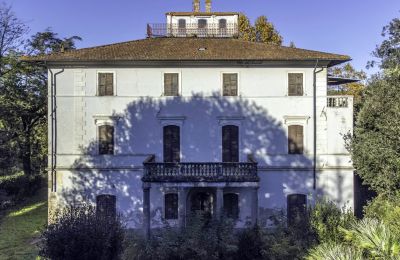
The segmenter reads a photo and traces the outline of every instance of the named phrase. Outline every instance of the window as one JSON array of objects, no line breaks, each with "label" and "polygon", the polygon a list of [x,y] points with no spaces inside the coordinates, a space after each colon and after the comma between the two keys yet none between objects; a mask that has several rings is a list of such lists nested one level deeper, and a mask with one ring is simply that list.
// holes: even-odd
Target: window
[{"label": "window", "polygon": [[239,160],[239,129],[237,126],[231,125],[227,125],[222,127],[222,161],[225,162],[238,162]]},{"label": "window", "polygon": [[165,219],[178,219],[178,194],[174,193],[170,193],[165,195]]},{"label": "window", "polygon": [[225,214],[228,218],[237,219],[239,218],[239,197],[237,194],[231,193],[227,193],[229,194],[224,194],[223,198],[224,208],[224,212]]},{"label": "window", "polygon": [[184,19],[179,19],[178,22],[178,33],[184,35],[186,34],[186,20]]},{"label": "window", "polygon": [[219,29],[226,29],[227,27],[227,20],[225,19],[220,19],[219,22]]},{"label": "window", "polygon": [[114,73],[98,73],[98,96],[113,96],[114,94]]},{"label": "window", "polygon": [[199,19],[198,22],[198,28],[201,29],[206,29],[207,25],[207,20],[205,19]]},{"label": "window", "polygon": [[178,96],[179,94],[179,74],[177,73],[165,73],[164,76],[164,95],[167,96]]},{"label": "window", "polygon": [[223,76],[223,96],[237,96],[238,94],[238,74],[236,73],[224,73]]},{"label": "window", "polygon": [[300,220],[304,219],[304,218],[306,214],[306,208],[307,204],[306,199],[306,195],[302,194],[292,194],[287,196],[287,212],[288,224],[291,225],[298,223]]},{"label": "window", "polygon": [[164,162],[179,162],[180,160],[180,129],[178,126],[172,125],[168,125],[170,126],[165,126],[163,129],[163,144]]},{"label": "window", "polygon": [[303,73],[289,73],[288,76],[288,95],[291,96],[303,96]]},{"label": "window", "polygon": [[114,127],[109,125],[102,125],[98,127],[99,139],[99,154],[114,154]]},{"label": "window", "polygon": [[112,195],[102,194],[104,195],[98,195],[96,198],[96,212],[99,216],[106,217],[115,218],[116,216],[116,196]]},{"label": "window", "polygon": [[304,150],[303,139],[303,126],[299,125],[290,125],[288,128],[288,148],[289,154],[303,154]]}]

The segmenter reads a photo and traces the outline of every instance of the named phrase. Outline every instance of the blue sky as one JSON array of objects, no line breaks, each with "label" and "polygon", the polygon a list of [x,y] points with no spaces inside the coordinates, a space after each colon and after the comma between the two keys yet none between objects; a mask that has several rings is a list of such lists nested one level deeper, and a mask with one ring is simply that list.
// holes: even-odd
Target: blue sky
[{"label": "blue sky", "polygon": [[[371,54],[376,45],[382,41],[381,33],[382,27],[395,17],[400,17],[400,0],[337,0],[333,1],[321,0],[213,0],[213,11],[238,11],[247,14],[253,22],[258,15],[266,15],[274,24],[284,38],[284,44],[288,45],[291,40],[300,48],[317,50],[349,55],[353,58],[352,62],[357,69],[365,69],[366,62],[372,59]],[[70,0],[66,1],[52,0],[3,0],[6,4],[11,4],[16,15],[28,24],[32,34],[50,27],[61,36],[68,36],[77,35],[82,37],[83,41],[77,44],[79,48],[130,40],[145,38],[146,22],[165,22],[164,14],[168,11],[190,11],[192,7],[192,0],[85,0]],[[370,74],[374,71],[366,71]]]}]

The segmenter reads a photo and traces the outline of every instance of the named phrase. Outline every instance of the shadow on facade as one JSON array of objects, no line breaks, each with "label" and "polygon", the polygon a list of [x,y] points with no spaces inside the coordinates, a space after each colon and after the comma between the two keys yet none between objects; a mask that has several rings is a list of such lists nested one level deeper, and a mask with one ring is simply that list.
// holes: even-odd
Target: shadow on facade
[{"label": "shadow on facade", "polygon": [[[299,193],[310,195],[313,181],[311,147],[306,147],[306,155],[288,155],[287,149],[288,143],[286,126],[268,113],[261,102],[269,102],[262,99],[243,99],[239,97],[222,97],[218,94],[205,97],[196,93],[192,97],[133,98],[123,111],[115,111],[110,115],[105,115],[100,107],[99,115],[93,115],[93,125],[87,124],[87,136],[94,136],[97,120],[112,120],[115,130],[115,155],[98,155],[98,143],[95,138],[90,139],[88,145],[81,148],[81,154],[71,165],[72,170],[62,173],[63,183],[58,191],[66,203],[76,203],[83,200],[95,202],[97,194],[112,194],[117,196],[117,209],[123,213],[130,227],[140,227],[142,222],[142,204],[143,196],[141,179],[143,162],[150,154],[155,154],[157,162],[162,162],[162,126],[172,124],[181,126],[181,162],[221,162],[221,129],[223,125],[232,124],[239,126],[240,161],[245,162],[248,154],[253,154],[258,163],[260,180],[259,197],[259,208],[260,220],[267,218],[275,208],[286,207],[286,194]],[[162,221],[162,210],[158,207],[163,204],[163,197],[151,198],[151,218],[153,222]],[[238,205],[244,205],[249,202],[241,198]],[[114,102],[122,102],[123,98],[116,98]],[[308,125],[308,131],[304,128],[306,133],[312,129],[312,125]]]}]

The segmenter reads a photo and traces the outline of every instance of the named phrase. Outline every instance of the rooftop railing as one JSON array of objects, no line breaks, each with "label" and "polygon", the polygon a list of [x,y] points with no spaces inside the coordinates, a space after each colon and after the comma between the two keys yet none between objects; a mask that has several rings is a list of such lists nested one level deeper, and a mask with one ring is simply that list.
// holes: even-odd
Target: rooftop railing
[{"label": "rooftop railing", "polygon": [[147,24],[147,37],[151,38],[160,37],[238,37],[238,25],[235,23],[227,23],[222,29],[218,23],[214,24],[208,24],[204,27],[199,27],[198,23],[187,24],[183,27],[176,23],[169,24],[165,23],[160,23],[156,24]]},{"label": "rooftop railing", "polygon": [[327,107],[334,108],[346,108],[350,106],[350,104],[352,104],[353,97],[351,96],[328,96],[327,99]]},{"label": "rooftop railing", "polygon": [[253,161],[251,162],[220,162],[216,163],[212,162],[194,162],[160,163],[147,160],[143,163],[144,167],[144,174],[142,180],[145,182],[255,182],[259,181],[257,170],[257,163]]}]

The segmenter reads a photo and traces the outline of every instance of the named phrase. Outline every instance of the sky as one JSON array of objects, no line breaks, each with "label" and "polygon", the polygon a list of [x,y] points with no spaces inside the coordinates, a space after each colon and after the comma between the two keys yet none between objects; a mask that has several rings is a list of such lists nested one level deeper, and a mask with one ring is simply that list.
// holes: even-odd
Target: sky
[{"label": "sky", "polygon": [[[358,70],[362,69],[371,74],[376,71],[365,69],[367,62],[372,59],[371,54],[377,44],[381,43],[383,39],[381,35],[382,27],[390,22],[393,18],[400,17],[400,0],[273,0],[213,0],[212,7],[213,11],[232,11],[245,13],[253,23],[259,15],[265,15],[275,26],[284,39],[284,45],[288,45],[292,40],[298,48],[315,50],[348,55],[352,57],[352,63]],[[192,0],[69,0],[65,1],[57,0],[0,0],[11,6],[16,15],[29,26],[31,34],[50,28],[62,37],[77,35],[84,39],[77,44],[78,48],[89,47],[118,42],[145,38],[146,28],[147,23],[160,23],[165,22],[165,13],[169,11],[192,11]],[[200,0],[204,9],[204,0]]]}]

